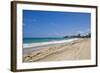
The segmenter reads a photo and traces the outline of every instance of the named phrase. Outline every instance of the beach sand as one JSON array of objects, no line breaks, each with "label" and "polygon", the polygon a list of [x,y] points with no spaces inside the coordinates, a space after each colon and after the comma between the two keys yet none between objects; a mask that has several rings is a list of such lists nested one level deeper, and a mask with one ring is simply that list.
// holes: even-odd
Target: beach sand
[{"label": "beach sand", "polygon": [[26,55],[23,55],[23,62],[39,62],[54,61],[58,61],[73,60],[81,60],[90,59],[91,57],[91,42],[90,38],[82,38],[68,43],[65,43],[54,46],[48,46],[47,48],[47,46],[42,49],[41,49],[34,51],[30,51],[32,52]]}]

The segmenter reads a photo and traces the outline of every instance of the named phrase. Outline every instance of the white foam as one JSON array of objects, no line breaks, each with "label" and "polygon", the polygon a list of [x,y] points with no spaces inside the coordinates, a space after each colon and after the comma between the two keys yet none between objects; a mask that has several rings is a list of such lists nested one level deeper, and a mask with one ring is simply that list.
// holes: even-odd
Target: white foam
[{"label": "white foam", "polygon": [[45,42],[37,43],[25,44],[23,44],[23,48],[27,48],[40,46],[47,45],[55,44],[66,43],[71,42],[79,39],[77,38],[75,38],[73,39],[62,40],[56,41]]}]

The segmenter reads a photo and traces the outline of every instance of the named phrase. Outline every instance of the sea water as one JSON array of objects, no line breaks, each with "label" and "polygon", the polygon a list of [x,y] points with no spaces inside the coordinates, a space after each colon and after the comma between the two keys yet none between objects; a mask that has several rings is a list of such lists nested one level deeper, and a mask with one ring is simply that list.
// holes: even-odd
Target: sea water
[{"label": "sea water", "polygon": [[75,40],[77,40],[77,38],[70,38],[72,39],[64,38],[24,38],[23,41],[23,53],[26,54],[29,52],[34,51],[39,49],[43,49],[45,47],[43,46],[47,47],[50,46],[48,47],[53,46],[54,46],[65,43],[71,42]]},{"label": "sea water", "polygon": [[76,38],[71,39],[65,38],[24,38],[23,41],[23,48],[29,48],[33,47],[31,48],[36,47],[47,45],[51,45],[65,43],[70,42],[78,39]]},{"label": "sea water", "polygon": [[67,40],[69,38],[23,38],[23,43],[25,44],[36,43],[47,42],[54,41]]}]

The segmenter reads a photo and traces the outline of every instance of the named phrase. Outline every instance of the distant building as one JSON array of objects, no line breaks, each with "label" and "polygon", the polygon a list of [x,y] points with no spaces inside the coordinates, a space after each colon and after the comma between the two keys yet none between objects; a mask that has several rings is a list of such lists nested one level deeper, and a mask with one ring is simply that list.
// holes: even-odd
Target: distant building
[{"label": "distant building", "polygon": [[86,33],[82,34],[78,33],[77,35],[65,36],[63,37],[66,38],[90,38],[91,37],[91,33]]}]

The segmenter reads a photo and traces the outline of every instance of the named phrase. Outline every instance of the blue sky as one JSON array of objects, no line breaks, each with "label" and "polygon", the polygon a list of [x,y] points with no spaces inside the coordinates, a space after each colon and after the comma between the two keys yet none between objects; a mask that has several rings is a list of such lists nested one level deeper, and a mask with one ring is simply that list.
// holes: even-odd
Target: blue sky
[{"label": "blue sky", "polygon": [[85,33],[90,31],[91,23],[90,18],[91,20],[91,14],[89,13],[84,13],[68,12],[63,12],[47,11],[43,11],[27,10],[23,10],[23,36],[26,37],[63,37],[63,36],[75,34],[80,33]]}]

